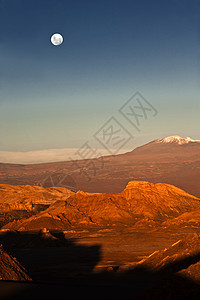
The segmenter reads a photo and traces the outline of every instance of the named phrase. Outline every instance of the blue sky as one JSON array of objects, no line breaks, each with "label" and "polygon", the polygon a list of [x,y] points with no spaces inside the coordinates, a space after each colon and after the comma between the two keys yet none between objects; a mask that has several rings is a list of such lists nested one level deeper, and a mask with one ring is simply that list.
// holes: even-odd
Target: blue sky
[{"label": "blue sky", "polygon": [[[142,0],[138,1],[120,0],[111,1],[23,0],[0,0],[0,29],[1,33],[0,56],[0,151],[29,151],[51,149],[78,148],[88,139],[95,148],[103,147],[94,138],[94,134],[113,115],[135,138],[124,146],[124,149],[132,149],[139,145],[157,138],[173,135],[190,136],[195,139],[199,139],[199,117],[200,107],[199,102],[200,80],[200,0],[182,0],[154,1]],[[138,90],[159,112],[155,117],[150,117],[142,123],[139,132],[119,114],[120,107]],[[64,43],[56,48],[50,42],[50,37],[55,31],[64,35]]]}]

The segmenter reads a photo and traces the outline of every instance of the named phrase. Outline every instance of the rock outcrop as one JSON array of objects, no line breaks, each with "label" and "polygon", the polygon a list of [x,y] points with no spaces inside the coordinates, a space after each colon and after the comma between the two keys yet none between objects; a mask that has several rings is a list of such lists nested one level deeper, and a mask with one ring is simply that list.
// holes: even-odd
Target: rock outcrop
[{"label": "rock outcrop", "polygon": [[[199,266],[200,252],[200,238],[198,234],[193,234],[195,235],[189,236],[184,240],[180,240],[176,242],[168,248],[161,250],[156,251],[146,258],[136,264],[137,267],[145,267],[151,270],[156,271],[166,270],[168,268],[170,272],[179,270],[182,275],[186,274],[190,274],[191,278],[196,274],[190,273],[187,269],[189,266],[191,270],[191,265],[196,264],[196,262]],[[199,269],[198,279],[200,283],[200,267]]]},{"label": "rock outcrop", "polygon": [[161,250],[155,252],[145,259],[137,263],[131,267],[129,265],[129,271],[135,272],[139,269],[148,272],[153,278],[154,274],[159,282],[142,294],[136,299],[198,299],[200,292],[200,238],[198,234],[194,234],[193,236],[188,236],[186,239],[178,241],[168,248]]},{"label": "rock outcrop", "polygon": [[44,187],[25,185],[27,186],[16,186],[4,184],[0,184],[0,226],[1,226],[11,221],[16,219],[16,220],[20,219],[24,217],[28,217],[45,209],[51,204],[60,199],[64,200],[71,195],[75,193],[70,190],[65,188],[59,187],[44,188]]},{"label": "rock outcrop", "polygon": [[199,228],[200,226],[200,209],[189,212],[187,212],[175,218],[168,220],[164,222],[163,222],[162,226],[168,228],[181,228],[185,227],[194,228]]},{"label": "rock outcrop", "polygon": [[148,224],[155,226],[167,220],[178,216],[186,212],[190,212],[196,210],[200,207],[200,200],[197,198],[171,185],[161,183],[157,184],[141,181],[131,181],[122,193],[112,194],[105,193],[101,194],[94,194],[79,192],[70,196],[66,199],[56,201],[45,210],[29,218],[20,220],[6,224],[3,228],[7,229],[22,230],[39,230],[44,227],[51,230],[64,230],[70,227],[97,226],[140,226]]},{"label": "rock outcrop", "polygon": [[22,281],[31,281],[31,279],[27,273],[26,269],[17,261],[17,259],[8,254],[3,248],[1,244],[0,246],[0,280]]}]

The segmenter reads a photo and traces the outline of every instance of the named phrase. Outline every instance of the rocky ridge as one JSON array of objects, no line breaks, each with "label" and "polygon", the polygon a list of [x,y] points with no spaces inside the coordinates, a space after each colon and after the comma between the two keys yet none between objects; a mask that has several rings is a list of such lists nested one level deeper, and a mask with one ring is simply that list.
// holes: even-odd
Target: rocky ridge
[{"label": "rocky ridge", "polygon": [[15,219],[19,219],[24,217],[28,217],[41,211],[47,208],[51,204],[60,199],[64,200],[71,195],[75,193],[70,190],[65,188],[59,187],[53,187],[47,188],[36,186],[32,186],[28,185],[24,186],[16,186],[4,184],[0,184],[0,225],[4,225],[6,222],[11,221]]},{"label": "rocky ridge", "polygon": [[97,226],[153,226],[160,225],[165,221],[179,216],[184,213],[193,211],[200,208],[200,200],[196,197],[189,194],[178,188],[168,184],[159,183],[155,184],[143,181],[131,181],[121,193],[114,194],[104,193],[100,194],[79,192],[70,196],[66,199],[58,200],[45,210],[29,218],[15,221],[7,224],[3,227],[4,229],[25,230],[39,230],[44,227],[50,230],[65,230],[70,227]]},{"label": "rocky ridge", "polygon": [[31,279],[27,273],[26,269],[19,263],[15,257],[13,257],[6,252],[3,248],[1,244],[0,246],[0,280],[4,280],[21,281],[31,281]]}]

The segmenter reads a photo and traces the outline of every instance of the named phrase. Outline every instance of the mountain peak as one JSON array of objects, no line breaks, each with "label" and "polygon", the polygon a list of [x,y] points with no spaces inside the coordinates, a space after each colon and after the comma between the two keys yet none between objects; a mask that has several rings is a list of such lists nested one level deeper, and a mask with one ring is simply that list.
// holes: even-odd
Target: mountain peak
[{"label": "mountain peak", "polygon": [[180,145],[196,142],[200,143],[200,140],[194,140],[189,137],[183,138],[179,136],[175,135],[176,136],[171,136],[159,139],[154,142],[159,143],[174,143]]}]

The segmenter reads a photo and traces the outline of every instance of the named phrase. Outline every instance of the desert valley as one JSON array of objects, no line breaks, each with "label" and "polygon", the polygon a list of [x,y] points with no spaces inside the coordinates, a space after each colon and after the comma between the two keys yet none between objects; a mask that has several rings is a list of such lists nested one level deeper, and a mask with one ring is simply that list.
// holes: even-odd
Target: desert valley
[{"label": "desert valley", "polygon": [[[39,296],[47,299],[62,298],[63,293],[73,293],[73,298],[78,299],[81,295],[91,299],[167,299],[196,299],[200,293],[200,191],[199,187],[200,173],[200,141],[174,136],[151,142],[128,153],[88,160],[96,164],[104,161],[103,166],[89,182],[70,161],[32,165],[0,164],[0,241],[1,245],[0,278],[1,299],[34,299]],[[79,165],[85,165],[86,161],[78,161]],[[89,168],[85,170],[91,172]]]},{"label": "desert valley", "polygon": [[59,299],[116,300],[200,300],[200,119],[199,83],[200,71],[200,0],[176,0],[161,1],[157,0],[78,1],[56,0],[0,0],[0,208],[0,300],[55,300]]}]

